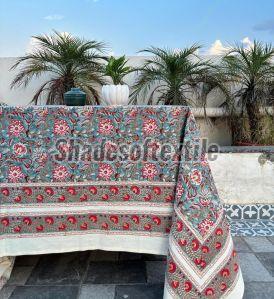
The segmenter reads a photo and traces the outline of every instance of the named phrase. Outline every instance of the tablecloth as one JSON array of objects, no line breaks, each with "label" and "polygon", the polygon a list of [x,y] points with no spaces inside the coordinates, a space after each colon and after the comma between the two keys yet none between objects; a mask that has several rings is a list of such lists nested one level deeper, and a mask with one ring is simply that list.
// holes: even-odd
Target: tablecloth
[{"label": "tablecloth", "polygon": [[[0,107],[0,257],[97,249],[114,250],[160,254],[167,254],[167,265],[164,298],[242,298],[244,286],[237,255],[234,249],[229,227],[210,170],[201,142],[195,120],[189,107],[177,106],[86,106],[82,107],[44,106],[12,107]],[[6,258],[4,263],[0,264],[0,273],[9,273]]]}]

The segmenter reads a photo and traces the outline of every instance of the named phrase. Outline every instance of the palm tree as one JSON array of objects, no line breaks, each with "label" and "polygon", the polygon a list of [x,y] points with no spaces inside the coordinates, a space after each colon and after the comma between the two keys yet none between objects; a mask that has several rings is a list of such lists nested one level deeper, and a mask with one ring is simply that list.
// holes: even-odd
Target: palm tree
[{"label": "palm tree", "polygon": [[149,95],[148,105],[153,103],[153,98],[157,98],[157,103],[161,102],[170,105],[195,105],[193,98],[193,92],[201,91],[199,98],[205,101],[206,95],[214,88],[219,87],[226,93],[225,87],[222,84],[222,80],[218,75],[217,68],[214,67],[209,60],[201,60],[196,53],[200,48],[200,46],[194,44],[193,46],[181,50],[175,51],[168,49],[164,49],[152,47],[141,51],[154,56],[151,58],[147,58],[141,68],[136,69],[139,74],[138,78],[133,88],[133,92],[131,97],[135,102],[139,96],[143,98]]},{"label": "palm tree", "polygon": [[63,94],[73,87],[81,87],[87,94],[88,100],[90,103],[94,102],[99,103],[98,94],[95,88],[96,85],[105,83],[102,76],[102,65],[104,49],[105,47],[103,43],[95,41],[90,41],[75,37],[69,34],[63,34],[55,31],[51,36],[46,35],[34,36],[37,46],[33,52],[22,57],[21,56],[12,67],[12,70],[20,66],[19,72],[12,82],[11,87],[20,86],[27,86],[32,79],[46,75],[51,76],[49,80],[45,81],[37,91],[32,100],[36,105],[42,96],[46,96],[46,104],[64,104]]},{"label": "palm tree", "polygon": [[124,56],[123,56],[116,58],[112,56],[107,59],[107,64],[105,67],[104,71],[104,75],[110,77],[112,80],[114,85],[123,84],[124,84],[123,78],[131,72],[132,72],[132,68],[130,66],[126,66],[126,65],[128,62],[124,54]]},{"label": "palm tree", "polygon": [[273,92],[274,80],[274,66],[273,62],[274,56],[274,47],[270,44],[263,44],[255,40],[251,47],[246,48],[242,45],[236,45],[230,48],[227,53],[222,57],[221,66],[223,73],[227,80],[235,84],[234,89],[235,90],[233,100],[232,102],[227,103],[231,109],[232,112],[239,109],[243,120],[247,114],[249,130],[249,138],[251,142],[257,142],[260,137],[259,129],[260,121],[260,110],[273,101],[271,94]]}]

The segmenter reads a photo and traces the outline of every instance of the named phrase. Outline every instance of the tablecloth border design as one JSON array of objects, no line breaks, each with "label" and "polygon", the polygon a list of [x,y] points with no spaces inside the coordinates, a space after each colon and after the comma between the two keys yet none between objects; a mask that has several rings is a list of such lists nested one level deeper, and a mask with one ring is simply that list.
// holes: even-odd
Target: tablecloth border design
[{"label": "tablecloth border design", "polygon": [[[109,248],[103,239],[95,240],[96,233],[111,237],[115,248],[120,247],[115,242],[123,239],[123,233],[136,239],[133,243],[138,246],[138,250],[149,250],[146,244],[140,244],[140,238],[150,240],[162,236],[163,240],[169,235],[168,267],[166,277],[166,289],[172,289],[172,298],[220,298],[235,287],[239,268],[228,225],[224,216],[223,210],[200,139],[199,132],[193,115],[188,107],[140,106],[142,107],[55,107],[0,108],[1,146],[3,150],[0,159],[0,183],[5,184],[0,187],[1,206],[2,212],[0,223],[1,242],[6,243],[6,252],[16,252],[10,247],[22,238],[23,251],[30,250],[27,239],[39,240],[36,249],[40,252],[49,250],[41,247],[49,240],[62,242],[63,238],[75,238],[85,230],[89,240],[95,241],[94,247]],[[94,145],[107,139],[108,143],[103,143],[103,147],[117,148],[118,143],[139,144],[152,137],[154,141],[149,145],[155,148],[167,142],[180,152],[175,151],[170,160],[146,161],[152,157],[150,153],[145,153],[144,160],[136,161],[133,154],[128,160],[107,161],[96,161],[93,153],[88,153],[86,161],[81,160],[60,159],[55,155],[58,151],[64,155],[71,150],[70,144],[60,145],[57,141],[61,138],[82,138],[84,143]],[[117,183],[130,180],[141,183],[136,186],[126,183],[126,188],[135,194],[132,198],[132,205],[123,205],[131,200],[129,192],[121,192]],[[85,181],[99,181],[88,197],[85,190]],[[51,205],[49,197],[57,193],[59,197],[50,198],[55,202],[67,204],[77,203],[67,207],[65,212],[59,206]],[[79,244],[70,244],[69,248],[88,248],[87,240],[79,240]],[[90,205],[93,191],[98,196],[94,202],[102,201],[102,205]],[[36,188],[48,189],[46,197],[38,193]],[[101,183],[104,194],[98,193],[100,180],[107,183]],[[174,203],[174,207],[172,220],[170,208],[166,205]],[[241,298],[242,283],[235,299]],[[83,202],[87,202],[89,211],[85,213]],[[50,226],[54,228],[41,233],[41,229]],[[114,193],[112,202],[106,191]],[[138,204],[148,202],[146,209]],[[41,181],[49,186],[36,186]],[[60,234],[59,228],[70,230]],[[104,201],[116,204],[104,206]],[[94,229],[94,237],[90,232],[91,225]],[[72,186],[75,181],[80,182],[79,186]],[[136,218],[135,212],[145,217]],[[24,196],[16,194],[16,192],[24,192]],[[15,199],[14,208],[9,206]],[[82,190],[78,197],[77,188]],[[116,182],[110,187],[109,181]],[[164,182],[157,186],[157,181]],[[27,206],[20,210],[21,205]],[[134,193],[133,187],[137,187]],[[95,215],[97,209],[99,214]]]}]

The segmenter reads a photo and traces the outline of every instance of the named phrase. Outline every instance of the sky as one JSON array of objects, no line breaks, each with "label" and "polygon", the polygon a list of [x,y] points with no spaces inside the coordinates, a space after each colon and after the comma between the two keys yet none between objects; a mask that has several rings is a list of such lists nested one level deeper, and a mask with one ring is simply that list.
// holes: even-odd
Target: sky
[{"label": "sky", "polygon": [[50,34],[53,29],[89,39],[106,42],[109,48],[109,53],[116,55],[137,55],[138,51],[150,46],[165,47],[179,49],[197,43],[203,45],[202,53],[209,54],[218,54],[229,44],[236,42],[242,43],[246,46],[250,45],[253,39],[269,42],[274,42],[274,0],[0,0],[0,57],[9,57],[20,56],[33,49],[33,40],[31,36],[42,34]]}]

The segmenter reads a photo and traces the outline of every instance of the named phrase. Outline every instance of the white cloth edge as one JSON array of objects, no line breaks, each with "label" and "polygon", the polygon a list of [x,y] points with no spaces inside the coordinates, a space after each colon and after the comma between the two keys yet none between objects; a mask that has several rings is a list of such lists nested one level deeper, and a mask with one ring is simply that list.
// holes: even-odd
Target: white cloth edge
[{"label": "white cloth edge", "polygon": [[[231,287],[233,288],[228,294],[221,297],[220,299],[242,299],[244,294],[244,281],[243,279],[241,270],[239,270],[239,273],[236,284],[233,286]],[[171,294],[170,293],[168,289],[168,283],[166,280],[165,283],[163,299],[181,299],[177,296],[175,297]]]},{"label": "white cloth edge", "polygon": [[168,236],[150,236],[114,234],[99,234],[89,233],[91,234],[80,235],[46,236],[37,238],[37,237],[6,239],[0,240],[0,256],[11,256],[39,254],[56,253],[91,250],[122,251],[166,255],[168,251]]}]

